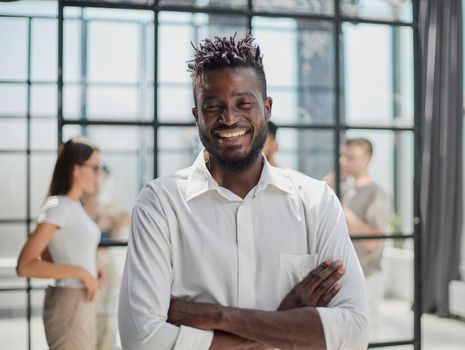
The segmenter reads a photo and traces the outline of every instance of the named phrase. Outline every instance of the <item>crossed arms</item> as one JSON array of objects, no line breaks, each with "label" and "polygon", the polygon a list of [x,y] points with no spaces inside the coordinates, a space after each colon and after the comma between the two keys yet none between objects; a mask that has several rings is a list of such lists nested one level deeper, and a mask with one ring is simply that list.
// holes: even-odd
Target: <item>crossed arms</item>
[{"label": "crossed arms", "polygon": [[205,304],[189,302],[178,300],[171,300],[168,316],[168,322],[180,326],[187,326],[205,330],[215,330],[210,349],[268,349],[272,348],[287,349],[326,349],[324,334],[321,322],[316,306],[326,306],[340,288],[339,280],[345,272],[340,261],[333,262],[329,259],[311,272],[289,292],[275,312],[227,307],[215,304]]}]

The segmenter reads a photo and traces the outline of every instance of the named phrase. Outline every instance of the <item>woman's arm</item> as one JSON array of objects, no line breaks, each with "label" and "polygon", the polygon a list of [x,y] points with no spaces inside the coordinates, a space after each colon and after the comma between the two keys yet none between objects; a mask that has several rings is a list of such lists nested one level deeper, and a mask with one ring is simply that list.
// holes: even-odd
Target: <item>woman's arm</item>
[{"label": "woman's arm", "polygon": [[43,252],[41,256],[41,259],[44,261],[53,262],[53,259],[49,250],[48,247],[43,251]]},{"label": "woman's arm", "polygon": [[58,264],[42,259],[43,254],[55,233],[59,229],[56,225],[45,223],[40,223],[30,236],[23,248],[18,259],[16,270],[18,276],[26,277],[59,279],[70,278],[78,278],[82,281],[88,292],[88,299],[91,300],[94,298],[97,286],[97,280],[87,271],[81,267],[72,265]]}]

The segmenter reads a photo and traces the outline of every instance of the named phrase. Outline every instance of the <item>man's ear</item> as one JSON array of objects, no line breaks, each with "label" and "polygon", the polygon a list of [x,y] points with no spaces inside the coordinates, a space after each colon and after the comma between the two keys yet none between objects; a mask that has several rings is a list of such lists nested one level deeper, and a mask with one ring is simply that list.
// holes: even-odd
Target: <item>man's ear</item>
[{"label": "man's ear", "polygon": [[271,116],[272,106],[272,102],[273,102],[271,97],[267,97],[264,102],[265,116],[266,121],[270,120]]},{"label": "man's ear", "polygon": [[192,114],[194,117],[196,121],[197,124],[198,118],[198,114],[197,107],[193,106],[195,107],[192,107]]}]

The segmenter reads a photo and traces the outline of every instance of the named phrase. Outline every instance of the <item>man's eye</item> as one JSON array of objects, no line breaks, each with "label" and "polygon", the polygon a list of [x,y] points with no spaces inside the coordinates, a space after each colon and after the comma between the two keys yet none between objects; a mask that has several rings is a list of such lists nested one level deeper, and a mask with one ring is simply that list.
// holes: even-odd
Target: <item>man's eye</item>
[{"label": "man's eye", "polygon": [[219,111],[220,108],[219,105],[208,105],[210,106],[206,106],[205,109],[206,111],[211,112]]},{"label": "man's eye", "polygon": [[247,108],[251,106],[251,103],[245,101],[243,102],[239,102],[239,107],[243,108]]}]

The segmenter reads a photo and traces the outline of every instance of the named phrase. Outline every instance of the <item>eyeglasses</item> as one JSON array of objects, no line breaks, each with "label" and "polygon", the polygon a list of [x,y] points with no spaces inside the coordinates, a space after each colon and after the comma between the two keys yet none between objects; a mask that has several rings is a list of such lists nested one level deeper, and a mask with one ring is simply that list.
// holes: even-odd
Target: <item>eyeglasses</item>
[{"label": "eyeglasses", "polygon": [[84,167],[88,167],[90,168],[96,173],[100,173],[105,172],[106,169],[105,165],[101,164],[99,164],[97,165],[84,163],[80,165]]}]

